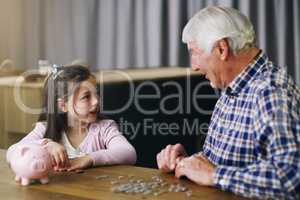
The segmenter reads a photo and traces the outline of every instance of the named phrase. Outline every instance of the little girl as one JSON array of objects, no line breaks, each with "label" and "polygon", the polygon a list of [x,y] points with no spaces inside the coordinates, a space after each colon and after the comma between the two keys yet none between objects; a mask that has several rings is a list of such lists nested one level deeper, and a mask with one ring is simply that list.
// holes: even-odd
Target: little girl
[{"label": "little girl", "polygon": [[100,107],[99,97],[96,88],[96,79],[85,66],[73,65],[71,66],[59,67],[46,79],[44,90],[44,101],[43,110],[35,127],[31,132],[20,141],[9,148],[7,154],[9,161],[9,152],[13,150],[18,144],[37,143],[43,145],[52,156],[52,162],[55,170],[79,170],[93,166],[119,164],[134,164],[136,161],[136,153],[134,148],[126,139],[118,129],[117,124],[112,120],[103,119],[98,115]]}]

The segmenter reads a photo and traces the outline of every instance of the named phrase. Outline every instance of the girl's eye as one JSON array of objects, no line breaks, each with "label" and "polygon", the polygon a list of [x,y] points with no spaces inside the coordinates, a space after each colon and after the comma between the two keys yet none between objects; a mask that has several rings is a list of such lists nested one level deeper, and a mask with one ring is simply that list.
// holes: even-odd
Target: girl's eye
[{"label": "girl's eye", "polygon": [[90,97],[90,95],[86,95],[82,97],[81,100],[89,99]]}]

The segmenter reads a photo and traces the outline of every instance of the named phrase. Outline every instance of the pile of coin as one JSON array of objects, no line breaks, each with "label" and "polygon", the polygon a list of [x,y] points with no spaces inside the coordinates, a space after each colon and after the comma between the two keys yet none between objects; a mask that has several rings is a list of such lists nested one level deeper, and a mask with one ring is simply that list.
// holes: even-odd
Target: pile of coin
[{"label": "pile of coin", "polygon": [[[112,186],[111,189],[112,192],[116,193],[137,194],[141,194],[145,196],[150,195],[152,195],[157,196],[165,193],[178,192],[185,192],[186,196],[190,197],[192,195],[192,191],[190,190],[185,186],[179,183],[173,184],[171,184],[165,181],[160,177],[159,176],[155,176],[151,177],[151,180],[147,180],[135,178],[131,175],[130,174],[127,178],[123,176],[119,176],[117,180],[115,179],[110,182]],[[100,175],[95,178],[98,179],[105,179],[111,177],[108,175]]]}]

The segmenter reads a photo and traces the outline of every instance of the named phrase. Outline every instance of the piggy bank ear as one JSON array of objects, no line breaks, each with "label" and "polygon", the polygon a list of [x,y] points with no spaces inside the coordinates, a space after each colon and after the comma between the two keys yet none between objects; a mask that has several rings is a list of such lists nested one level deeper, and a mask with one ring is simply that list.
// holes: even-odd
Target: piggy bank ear
[{"label": "piggy bank ear", "polygon": [[23,147],[21,150],[21,156],[24,156],[25,154],[29,149],[29,147]]}]

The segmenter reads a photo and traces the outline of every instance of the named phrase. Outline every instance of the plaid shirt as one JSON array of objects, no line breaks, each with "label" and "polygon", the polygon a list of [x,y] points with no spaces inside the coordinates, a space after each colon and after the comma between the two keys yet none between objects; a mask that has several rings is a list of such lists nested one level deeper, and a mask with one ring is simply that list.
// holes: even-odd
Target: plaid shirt
[{"label": "plaid shirt", "polygon": [[288,199],[299,198],[300,188],[300,95],[299,89],[288,75],[285,69],[277,67],[270,61],[264,53],[260,53],[246,69],[235,78],[223,92],[215,107],[205,143],[203,151],[210,161],[217,166],[214,181],[216,186],[224,190],[227,190],[246,197],[271,198],[281,198]]}]

